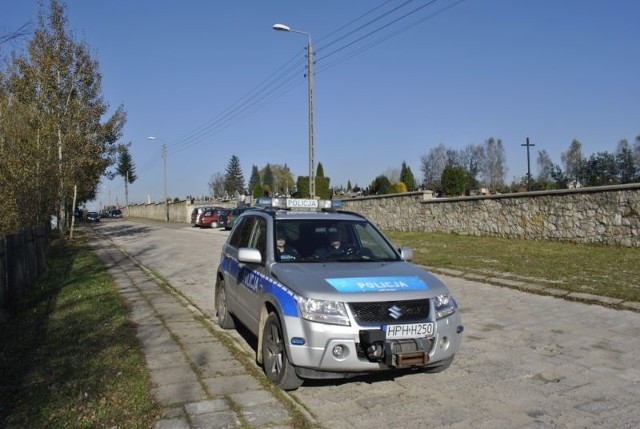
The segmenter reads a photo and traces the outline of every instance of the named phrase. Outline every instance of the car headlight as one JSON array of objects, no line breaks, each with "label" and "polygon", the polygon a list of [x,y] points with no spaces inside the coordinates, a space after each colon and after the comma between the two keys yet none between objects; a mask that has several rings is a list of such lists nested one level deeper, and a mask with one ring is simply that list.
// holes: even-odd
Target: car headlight
[{"label": "car headlight", "polygon": [[436,319],[441,319],[455,313],[457,308],[457,304],[454,298],[448,294],[440,295],[435,298],[435,303]]},{"label": "car headlight", "polygon": [[297,296],[296,300],[300,309],[303,318],[310,321],[349,326],[350,324],[349,319],[344,302],[312,299]]}]

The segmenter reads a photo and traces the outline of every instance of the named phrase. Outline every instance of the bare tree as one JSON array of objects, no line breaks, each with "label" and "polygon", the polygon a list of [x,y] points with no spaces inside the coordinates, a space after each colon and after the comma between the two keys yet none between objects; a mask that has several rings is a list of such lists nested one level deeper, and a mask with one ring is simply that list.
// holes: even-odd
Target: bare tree
[{"label": "bare tree", "polygon": [[504,148],[501,139],[495,139],[492,137],[485,141],[484,150],[485,155],[481,164],[480,170],[485,183],[490,189],[495,190],[504,187],[504,177],[506,173],[505,159],[506,159]]},{"label": "bare tree", "polygon": [[212,175],[208,184],[210,192],[213,197],[221,197],[225,195],[225,178],[223,174],[219,172],[212,174]]},{"label": "bare tree", "polygon": [[439,188],[442,174],[447,164],[447,149],[441,142],[437,147],[430,149],[428,153],[420,157],[421,161],[421,169],[425,186],[433,188]]},{"label": "bare tree", "polygon": [[538,151],[537,163],[538,169],[538,173],[537,180],[540,182],[548,182],[552,181],[552,174],[554,169],[554,165],[552,161],[550,156],[545,149]]},{"label": "bare tree", "polygon": [[578,140],[574,139],[571,144],[569,148],[566,152],[562,153],[561,158],[563,165],[564,163],[566,177],[571,180],[579,180],[580,171],[584,162],[584,157],[582,153],[582,144]]}]

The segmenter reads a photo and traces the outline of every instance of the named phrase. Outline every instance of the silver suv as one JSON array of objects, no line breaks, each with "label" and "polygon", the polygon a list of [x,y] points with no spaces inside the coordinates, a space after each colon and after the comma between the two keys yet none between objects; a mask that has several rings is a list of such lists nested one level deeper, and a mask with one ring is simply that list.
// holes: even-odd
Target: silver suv
[{"label": "silver suv", "polygon": [[238,321],[257,337],[257,361],[261,364],[268,379],[285,390],[295,390],[306,379],[342,378],[380,371],[414,368],[427,372],[438,372],[448,368],[460,346],[463,328],[457,304],[445,285],[430,273],[410,263],[412,251],[406,248],[396,250],[374,225],[361,215],[334,209],[338,201],[285,199],[272,198],[264,208],[247,211],[240,216],[223,248],[215,286],[215,302],[219,326],[231,330]]}]

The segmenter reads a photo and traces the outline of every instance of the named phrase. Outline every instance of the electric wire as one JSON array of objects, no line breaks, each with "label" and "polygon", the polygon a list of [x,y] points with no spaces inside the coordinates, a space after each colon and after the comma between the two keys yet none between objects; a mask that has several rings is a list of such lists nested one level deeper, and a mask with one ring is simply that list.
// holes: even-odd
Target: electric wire
[{"label": "electric wire", "polygon": [[[204,124],[178,139],[167,142],[167,154],[175,154],[186,150],[200,143],[204,140],[233,125],[277,100],[305,82],[300,77],[307,68],[305,59],[308,54],[301,56],[306,47],[294,55],[291,59],[231,105]],[[417,20],[354,51],[345,51],[388,28],[436,3],[439,0],[432,0],[388,22],[381,25],[352,41],[345,43],[328,53],[314,58],[314,64],[320,64],[314,74],[322,72],[354,57],[371,48],[452,8],[466,0],[460,0],[439,10]],[[319,45],[315,53],[321,52],[326,49],[389,16],[409,4],[414,0],[409,0],[371,19],[363,24],[323,45],[319,42],[329,39],[350,26],[377,11],[392,0],[388,0],[370,10],[318,40]],[[343,51],[345,55],[327,63],[321,62]]]}]

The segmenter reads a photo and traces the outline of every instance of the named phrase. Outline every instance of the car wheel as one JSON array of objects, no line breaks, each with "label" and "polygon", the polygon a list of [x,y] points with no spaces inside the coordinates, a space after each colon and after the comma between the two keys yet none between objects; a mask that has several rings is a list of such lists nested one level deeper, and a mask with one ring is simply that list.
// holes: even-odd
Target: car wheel
[{"label": "car wheel", "polygon": [[296,375],[295,367],[289,362],[279,318],[275,313],[270,313],[266,321],[263,332],[262,344],[263,368],[267,378],[273,383],[284,390],[295,390],[302,384],[302,380]]},{"label": "car wheel", "polygon": [[232,315],[228,311],[226,299],[226,291],[225,284],[224,280],[220,280],[216,288],[215,300],[215,304],[218,321],[219,326],[224,329],[233,329],[235,325]]},{"label": "car wheel", "polygon": [[427,366],[422,369],[422,372],[428,373],[430,374],[437,373],[441,372],[445,370],[450,366],[454,359],[455,354],[454,356],[453,354],[452,356],[444,360],[438,362],[433,365]]}]

